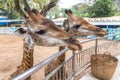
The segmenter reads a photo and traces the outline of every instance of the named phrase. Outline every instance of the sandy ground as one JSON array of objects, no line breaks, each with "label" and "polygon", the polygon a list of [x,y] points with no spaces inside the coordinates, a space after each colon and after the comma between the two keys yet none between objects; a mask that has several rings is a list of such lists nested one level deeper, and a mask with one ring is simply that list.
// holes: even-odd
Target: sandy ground
[{"label": "sandy ground", "polygon": [[[120,80],[120,56],[116,57],[118,58],[119,62],[116,70],[111,80]],[[79,80],[100,80],[98,79],[91,75],[93,74],[89,73],[87,74]]]},{"label": "sandy ground", "polygon": [[[22,49],[23,45],[22,38],[18,37],[14,35],[0,35],[0,80],[8,80],[10,74],[12,74],[16,69],[16,67],[20,65],[22,58]],[[41,47],[35,46],[34,57],[34,65],[40,62],[49,57],[57,52],[58,52],[58,47]],[[43,69],[39,71],[33,75],[32,76],[32,80],[42,80],[44,75],[44,69]],[[95,42],[94,41],[88,44],[84,44],[83,47],[84,48],[86,48],[92,45],[94,45]],[[84,39],[79,39],[82,40]],[[68,52],[70,52],[69,50]]]},{"label": "sandy ground", "polygon": [[[22,59],[22,47],[23,45],[22,38],[20,38],[14,35],[0,35],[0,80],[8,80],[9,75],[15,71],[17,66],[21,64],[20,63]],[[34,64],[36,64],[40,62],[49,57],[55,53],[58,52],[58,48],[56,47],[37,47],[36,45],[35,49],[34,54],[35,59],[34,57]],[[35,80],[39,80],[37,79],[32,79]]]}]

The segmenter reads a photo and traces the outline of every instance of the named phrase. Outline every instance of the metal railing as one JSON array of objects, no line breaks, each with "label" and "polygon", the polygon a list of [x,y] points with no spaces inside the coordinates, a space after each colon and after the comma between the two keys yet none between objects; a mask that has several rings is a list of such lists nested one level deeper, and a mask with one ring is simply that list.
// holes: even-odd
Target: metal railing
[{"label": "metal railing", "polygon": [[[64,62],[55,69],[45,77],[45,80],[50,80],[48,79],[52,80],[50,79],[54,80],[70,80],[75,79],[73,78],[82,72],[80,71],[84,71],[84,69],[88,67],[90,63],[90,57],[92,54],[96,54],[101,50],[105,48],[105,50],[108,46],[110,47],[112,45],[116,44],[115,42],[117,41],[107,41],[107,42],[105,41],[104,43],[98,44],[99,41],[97,40],[105,39],[109,37],[114,37],[112,36],[120,35],[120,34],[115,34],[113,35],[109,35],[102,38],[99,37],[87,40],[82,41],[81,44],[87,43],[88,42],[95,41],[94,46],[88,48],[78,52],[77,53],[73,52],[71,56],[72,57],[70,57]],[[13,80],[23,80],[30,76],[34,73],[36,72],[47,65],[50,62],[55,59],[59,56],[62,55],[70,49],[66,48],[65,49],[48,58],[34,66],[28,70],[12,79]],[[62,71],[64,68],[65,73],[62,73]],[[63,77],[61,74],[64,74],[64,78],[65,79],[62,79]],[[55,75],[54,76],[54,77],[51,76]],[[59,74],[58,72],[59,70]]]}]

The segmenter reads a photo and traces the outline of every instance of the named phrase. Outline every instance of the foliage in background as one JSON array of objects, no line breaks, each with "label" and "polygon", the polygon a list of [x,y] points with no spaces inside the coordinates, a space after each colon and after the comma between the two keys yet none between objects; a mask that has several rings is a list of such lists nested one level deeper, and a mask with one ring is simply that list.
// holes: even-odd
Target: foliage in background
[{"label": "foliage in background", "polygon": [[[4,9],[6,11],[7,11],[6,14],[3,14],[4,16],[8,16],[8,18],[12,19],[11,18],[19,18],[19,15],[15,12],[15,10],[14,10],[14,0],[2,0],[2,1],[0,1],[0,8]],[[2,12],[1,12],[2,13]],[[1,15],[2,15],[2,14]]]},{"label": "foliage in background", "polygon": [[117,10],[120,11],[120,0],[113,0],[113,3]]},{"label": "foliage in background", "polygon": [[[119,15],[119,12],[116,8],[114,4],[115,1],[111,0],[90,0],[94,2],[90,3],[87,3],[87,2],[83,4],[79,4],[79,5],[73,7],[72,9],[78,16],[85,17],[108,17],[116,15]],[[118,1],[120,2],[119,0]]]},{"label": "foliage in background", "polygon": [[32,3],[30,4],[34,6],[32,7],[34,7],[40,11],[42,10],[44,6],[48,4],[50,1],[51,0],[33,0],[34,4]]},{"label": "foliage in background", "polygon": [[54,6],[56,7],[51,8],[48,13],[47,16],[49,16],[50,19],[54,18],[58,18],[59,16],[60,11],[58,7],[59,6]]},{"label": "foliage in background", "polygon": [[[14,11],[14,0],[1,0],[0,3],[0,8],[6,11],[8,11],[6,12],[8,13],[3,16],[8,16],[8,18],[19,18],[21,17],[17,14],[19,13],[16,13],[15,9]],[[31,8],[34,8],[38,10],[39,11],[41,11],[45,5],[46,5],[51,1],[49,0],[28,0],[28,2]],[[50,15],[54,15],[59,13],[58,10],[58,6],[54,7],[54,8],[50,10],[48,14]],[[2,13],[2,11],[0,15],[4,15]],[[22,8],[22,5],[21,6]]]},{"label": "foliage in background", "polygon": [[[46,6],[47,5],[49,4],[49,8],[50,6],[54,6],[56,2],[58,2],[58,0],[41,0],[41,1],[40,0],[34,0],[35,4],[37,4],[36,8],[40,11],[42,10],[44,12],[43,7],[44,9],[48,9],[48,7]],[[53,18],[54,17],[54,18],[57,18],[59,14],[59,9],[57,5],[55,7],[53,7],[48,11],[47,16],[49,16],[49,18]],[[51,3],[50,5],[49,3]],[[51,2],[50,2],[51,1]],[[46,7],[46,8],[45,7]]]},{"label": "foliage in background", "polygon": [[116,16],[120,16],[120,0],[113,0],[113,4],[115,7],[117,11],[115,14]]},{"label": "foliage in background", "polygon": [[90,17],[106,17],[113,16],[115,13],[116,12],[114,7],[113,4],[112,0],[96,0],[93,5],[94,6],[89,7],[88,10],[90,14]]},{"label": "foliage in background", "polygon": [[72,7],[72,9],[73,13],[74,13],[78,16],[84,17],[88,17],[89,16],[88,9],[87,9],[89,6],[89,4],[84,3],[80,3]]},{"label": "foliage in background", "polygon": [[[74,13],[79,16],[84,17],[107,17],[117,15],[119,16],[120,14],[120,0],[89,0],[89,3],[88,0],[84,0],[87,2],[83,3],[80,3],[72,7],[72,9],[73,13]],[[6,15],[10,18],[20,18],[20,16],[15,12],[14,7],[14,3],[13,1],[15,0],[0,0],[0,9],[1,9],[5,11],[7,11],[5,15]],[[44,6],[48,4],[51,1],[49,0],[28,0],[31,8],[35,8],[40,11],[42,10]],[[50,17],[48,18],[54,18],[52,17],[58,18],[61,12],[62,14],[63,15],[61,16],[66,17],[65,13],[64,12],[65,9],[59,9],[58,4],[55,8],[54,6],[52,9],[51,8],[47,15],[48,16]],[[4,15],[2,14],[0,13],[0,15]]]}]

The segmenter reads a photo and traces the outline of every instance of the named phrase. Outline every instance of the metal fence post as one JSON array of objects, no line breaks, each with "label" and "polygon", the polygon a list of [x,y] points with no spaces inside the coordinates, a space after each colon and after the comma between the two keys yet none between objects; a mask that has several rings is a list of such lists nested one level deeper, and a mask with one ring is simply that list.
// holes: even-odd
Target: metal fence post
[{"label": "metal fence post", "polygon": [[72,73],[73,73],[72,77],[74,78],[75,74],[75,52],[73,50],[72,56],[73,54],[72,63]]},{"label": "metal fence post", "polygon": [[98,39],[96,37],[95,44],[95,54],[97,54],[98,44]]}]

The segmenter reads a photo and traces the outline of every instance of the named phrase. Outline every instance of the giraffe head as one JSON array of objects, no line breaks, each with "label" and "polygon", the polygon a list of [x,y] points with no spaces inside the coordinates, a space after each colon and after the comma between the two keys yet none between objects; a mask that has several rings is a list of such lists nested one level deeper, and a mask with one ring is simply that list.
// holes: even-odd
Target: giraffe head
[{"label": "giraffe head", "polygon": [[[24,9],[25,11],[28,15],[27,19],[25,16],[26,24],[27,27],[22,27],[16,30],[15,33],[16,34],[23,37],[24,38],[26,43],[28,43],[30,48],[33,48],[34,45],[43,46],[66,46],[72,50],[81,50],[82,47],[81,46],[77,40],[73,38],[66,32],[55,25],[54,22],[53,22],[50,20],[41,15],[38,11],[34,9],[32,11],[29,7],[28,5],[27,7],[26,0],[22,1],[24,2],[24,7],[25,7]],[[15,1],[18,2],[18,0]],[[16,6],[18,6],[17,4]]]},{"label": "giraffe head", "polygon": [[75,16],[72,12],[71,10],[65,10],[65,12],[68,16],[69,17],[65,20],[64,21],[63,26],[67,32],[68,31],[70,33],[72,33],[74,35],[78,35],[82,36],[93,35],[100,36],[101,37],[107,34],[108,33],[104,30],[103,30],[100,28],[89,23],[84,19],[80,17]]}]

